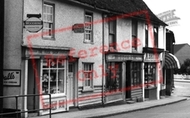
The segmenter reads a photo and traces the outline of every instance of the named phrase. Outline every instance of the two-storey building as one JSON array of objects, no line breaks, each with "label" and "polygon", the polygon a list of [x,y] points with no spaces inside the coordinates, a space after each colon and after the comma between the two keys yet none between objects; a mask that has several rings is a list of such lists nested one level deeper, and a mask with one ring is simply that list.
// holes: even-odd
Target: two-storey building
[{"label": "two-storey building", "polygon": [[[23,95],[28,97],[19,97],[18,102],[18,108],[15,108],[16,101],[13,99],[4,99],[4,108],[11,109],[18,109],[22,111],[37,109],[44,109],[39,111],[39,114],[48,114],[50,110],[46,109],[51,104],[53,114],[57,112],[68,111],[70,107],[81,107],[94,104],[106,104],[111,102],[131,100],[138,101],[142,101],[146,98],[159,98],[160,85],[159,82],[160,61],[156,55],[162,51],[158,45],[159,40],[164,40],[164,29],[166,24],[158,19],[150,10],[146,4],[140,0],[86,0],[67,0],[63,1],[57,0],[19,0],[15,1],[5,1],[5,39],[4,76],[8,76],[12,72],[15,77],[10,80],[6,80],[10,77],[4,79],[4,95]],[[163,32],[158,33],[159,26],[163,28]],[[27,96],[32,94],[44,94],[39,96]],[[36,28],[40,28],[40,24],[42,28],[35,32]],[[50,104],[49,99],[51,94],[51,102]],[[158,37],[161,33],[161,39]],[[156,44],[156,50],[153,49]]]}]

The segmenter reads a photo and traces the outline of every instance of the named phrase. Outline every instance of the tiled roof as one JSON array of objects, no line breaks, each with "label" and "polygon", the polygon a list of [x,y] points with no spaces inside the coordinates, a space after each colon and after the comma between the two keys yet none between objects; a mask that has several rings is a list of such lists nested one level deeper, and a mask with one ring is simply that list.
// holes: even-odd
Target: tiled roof
[{"label": "tiled roof", "polygon": [[[151,11],[143,0],[73,0],[71,1],[75,1],[92,6],[92,7],[104,10],[107,10],[114,13],[122,14],[126,14],[130,13],[143,11],[146,10],[148,11],[151,22],[153,22],[160,25],[168,25],[162,21]],[[140,15],[136,17],[143,19],[141,18],[145,19],[145,15]]]},{"label": "tiled roof", "polygon": [[176,52],[177,52],[184,46],[189,44],[186,43],[184,44],[175,44],[174,47],[174,54],[176,54]]}]

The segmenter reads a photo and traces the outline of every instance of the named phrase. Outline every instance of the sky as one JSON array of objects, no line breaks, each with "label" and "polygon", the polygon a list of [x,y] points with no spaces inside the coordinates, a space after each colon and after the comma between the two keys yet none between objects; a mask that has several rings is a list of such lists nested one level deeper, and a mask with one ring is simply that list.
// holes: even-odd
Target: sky
[{"label": "sky", "polygon": [[168,29],[172,30],[174,32],[175,38],[175,44],[179,44],[186,43],[190,44],[190,34],[189,30],[190,26],[190,17],[189,10],[190,12],[189,0],[143,0],[148,6],[155,15],[166,11],[175,9],[177,11],[173,12],[176,14],[174,15],[180,18],[180,20],[178,22],[179,25],[178,26],[168,27]]}]

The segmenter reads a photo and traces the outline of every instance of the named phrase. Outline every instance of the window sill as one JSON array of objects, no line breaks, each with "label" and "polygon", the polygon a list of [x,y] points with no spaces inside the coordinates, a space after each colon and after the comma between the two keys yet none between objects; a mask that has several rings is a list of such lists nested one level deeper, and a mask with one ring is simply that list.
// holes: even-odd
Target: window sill
[{"label": "window sill", "polygon": [[54,41],[55,39],[55,37],[42,37],[42,39],[46,40],[50,40]]},{"label": "window sill", "polygon": [[82,42],[85,44],[94,44],[94,42],[84,41]]},{"label": "window sill", "polygon": [[82,91],[83,93],[88,92],[93,92],[95,90],[91,88],[86,89],[88,88],[84,88]]}]

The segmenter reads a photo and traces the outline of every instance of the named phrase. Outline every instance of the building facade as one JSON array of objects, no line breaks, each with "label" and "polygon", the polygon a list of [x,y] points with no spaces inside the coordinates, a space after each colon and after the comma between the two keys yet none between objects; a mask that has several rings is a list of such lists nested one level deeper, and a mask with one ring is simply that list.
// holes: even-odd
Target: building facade
[{"label": "building facade", "polygon": [[[142,1],[131,1],[125,0],[121,1],[95,0],[67,0],[63,1],[57,0],[18,0],[16,1],[5,1],[5,40],[4,73],[6,74],[4,80],[4,96],[15,95],[22,95],[26,96],[34,94],[42,96],[36,97],[32,96],[28,97],[20,97],[18,100],[18,109],[22,111],[37,109],[44,109],[38,111],[39,115],[48,114],[49,112],[47,108],[51,105],[53,113],[68,111],[72,107],[79,107],[98,104],[102,105],[118,101],[126,101],[130,100],[137,101],[143,101],[146,99],[160,99],[160,91],[162,87],[161,78],[163,56],[160,54],[164,51],[165,43],[165,23],[161,21],[148,9],[146,4]],[[16,100],[12,99],[4,99],[4,109],[15,109]],[[10,77],[9,73],[15,74],[15,80],[9,81]],[[37,26],[39,27],[42,22],[42,27],[38,31],[34,31]],[[131,6],[121,8],[120,6],[126,6],[132,4]],[[49,101],[49,95],[51,95],[51,103]],[[140,3],[142,6],[135,6]],[[147,12],[149,17],[145,17]],[[22,116],[27,117],[27,113]],[[30,22],[35,20],[35,22]]]}]

